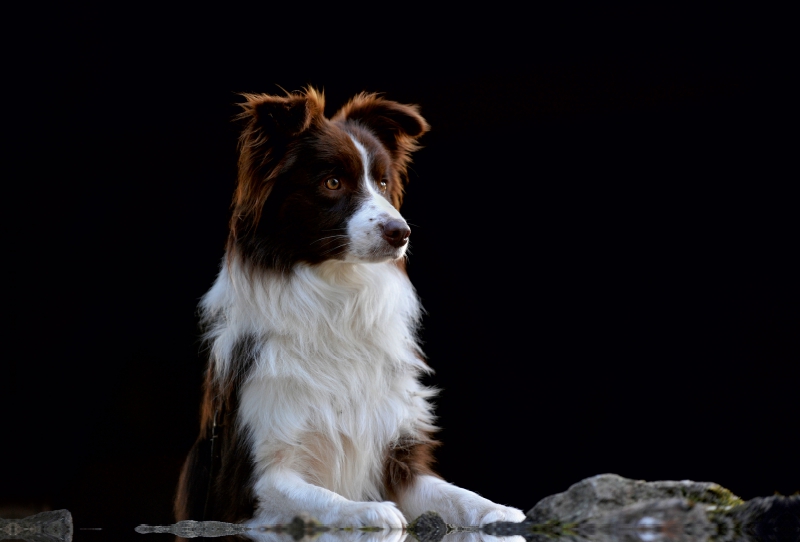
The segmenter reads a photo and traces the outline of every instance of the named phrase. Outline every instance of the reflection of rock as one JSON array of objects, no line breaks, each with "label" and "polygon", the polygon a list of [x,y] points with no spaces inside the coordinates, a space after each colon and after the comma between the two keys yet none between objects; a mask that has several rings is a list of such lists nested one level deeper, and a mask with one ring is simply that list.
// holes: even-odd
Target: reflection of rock
[{"label": "reflection of rock", "polygon": [[421,542],[439,542],[447,533],[447,524],[437,512],[429,511],[422,514],[407,526],[408,532]]},{"label": "reflection of rock", "polygon": [[587,518],[575,525],[575,531],[587,538],[599,542],[608,542],[620,540],[651,542],[663,541],[686,542],[704,541],[717,532],[716,526],[708,519],[703,506],[681,498],[651,500],[627,505],[615,510],[609,510],[593,518]]},{"label": "reflection of rock", "polygon": [[68,510],[57,510],[39,513],[22,519],[0,519],[0,540],[23,540],[29,542],[71,542],[73,534],[72,516]]},{"label": "reflection of rock", "polygon": [[563,523],[574,523],[592,518],[597,519],[607,512],[617,511],[626,506],[647,501],[669,499],[685,499],[690,501],[719,506],[741,505],[743,501],[724,488],[714,483],[686,481],[663,481],[649,482],[627,479],[614,474],[604,474],[585,479],[573,485],[565,492],[547,497],[538,502],[526,515],[533,523],[544,523],[550,520],[557,520]]},{"label": "reflection of rock", "polygon": [[755,498],[748,501],[742,506],[734,508],[729,514],[734,528],[751,539],[763,542],[795,542],[800,541],[800,494],[789,497],[776,496]]},{"label": "reflection of rock", "polygon": [[243,533],[247,531],[248,527],[238,524],[213,521],[204,521],[184,520],[168,526],[160,526],[140,525],[135,528],[135,531],[141,534],[160,533],[171,533],[183,538],[210,537],[217,537],[226,536]]},{"label": "reflection of rock", "polygon": [[164,533],[174,534],[181,538],[212,537],[224,537],[236,535],[245,535],[249,537],[258,536],[262,533],[267,533],[279,535],[289,535],[295,540],[299,540],[307,536],[330,530],[327,526],[320,525],[317,521],[306,514],[299,514],[289,524],[281,525],[251,525],[213,521],[204,521],[184,520],[171,525],[162,526],[140,525],[136,527],[135,531],[141,534]]}]

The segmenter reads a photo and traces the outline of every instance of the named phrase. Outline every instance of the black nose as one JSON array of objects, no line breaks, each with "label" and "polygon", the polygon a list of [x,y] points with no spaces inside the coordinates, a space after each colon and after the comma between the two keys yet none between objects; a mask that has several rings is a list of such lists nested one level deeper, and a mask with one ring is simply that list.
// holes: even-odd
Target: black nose
[{"label": "black nose", "polygon": [[398,248],[406,244],[411,232],[406,222],[402,220],[391,219],[382,225],[382,237],[391,245]]}]

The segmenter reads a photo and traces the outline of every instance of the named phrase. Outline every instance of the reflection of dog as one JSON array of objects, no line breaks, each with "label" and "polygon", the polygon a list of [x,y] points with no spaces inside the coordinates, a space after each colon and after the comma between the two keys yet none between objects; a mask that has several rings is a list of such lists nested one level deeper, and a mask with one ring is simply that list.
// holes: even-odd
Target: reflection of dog
[{"label": "reflection of dog", "polygon": [[325,524],[400,527],[427,510],[437,510],[449,524],[474,525],[500,520],[522,521],[521,511],[496,504],[438,478],[431,471],[434,425],[428,398],[434,393],[417,382],[419,374],[428,371],[415,336],[421,308],[403,267],[410,230],[399,211],[410,154],[428,125],[415,108],[368,94],[358,95],[329,120],[323,116],[323,96],[311,88],[302,93],[283,96],[247,95],[240,118],[246,123],[240,142],[239,178],[234,200],[227,251],[218,279],[200,303],[210,349],[200,436],[183,467],[176,505],[177,518],[282,523],[304,510]]}]

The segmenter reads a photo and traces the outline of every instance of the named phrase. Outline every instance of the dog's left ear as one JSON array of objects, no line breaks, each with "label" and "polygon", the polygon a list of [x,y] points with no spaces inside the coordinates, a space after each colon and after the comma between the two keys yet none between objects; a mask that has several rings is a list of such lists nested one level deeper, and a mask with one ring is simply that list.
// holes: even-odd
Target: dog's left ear
[{"label": "dog's left ear", "polygon": [[414,141],[430,129],[429,125],[419,113],[418,106],[402,104],[384,99],[375,94],[361,93],[348,102],[331,120],[355,120],[370,128],[390,151],[395,152],[409,140]]},{"label": "dog's left ear", "polygon": [[[418,106],[399,103],[384,99],[376,94],[362,93],[353,98],[333,116],[332,121],[355,121],[370,129],[390,152],[400,177],[404,182],[407,178],[407,167],[411,160],[410,154],[419,148],[416,140],[431,128],[420,114]],[[394,205],[399,207],[402,197],[402,185],[397,185],[392,198]]]},{"label": "dog's left ear", "polygon": [[[418,106],[402,104],[384,99],[376,94],[362,93],[356,96],[336,113],[331,120],[352,120],[357,121],[372,130],[386,147],[393,153],[406,151],[411,152],[417,148],[414,141],[430,129],[429,125],[419,113]],[[411,142],[411,148],[405,147]]]}]

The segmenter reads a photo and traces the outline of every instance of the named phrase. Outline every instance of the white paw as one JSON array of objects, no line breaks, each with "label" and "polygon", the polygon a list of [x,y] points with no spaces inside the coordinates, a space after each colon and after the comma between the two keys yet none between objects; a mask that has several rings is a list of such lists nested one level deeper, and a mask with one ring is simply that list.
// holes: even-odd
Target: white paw
[{"label": "white paw", "polygon": [[525,516],[520,509],[497,504],[471,491],[459,487],[432,476],[420,476],[415,483],[402,498],[401,507],[409,516],[416,517],[425,511],[430,510],[438,512],[447,524],[459,527],[475,527],[499,521],[520,522],[524,520]]},{"label": "white paw", "polygon": [[451,501],[451,505],[455,514],[448,514],[456,521],[450,521],[446,518],[447,523],[460,526],[480,526],[499,521],[520,522],[525,519],[524,513],[519,509],[497,504],[474,493],[458,488],[459,490],[458,498]]},{"label": "white paw", "polygon": [[506,522],[522,522],[526,516],[521,510],[514,508],[495,504],[489,509],[485,508],[479,512],[482,514],[478,521],[478,526],[501,521]]},{"label": "white paw", "polygon": [[390,502],[350,502],[339,506],[332,510],[326,516],[322,523],[338,527],[377,527],[387,529],[403,529],[407,522],[403,515],[394,503]]}]

